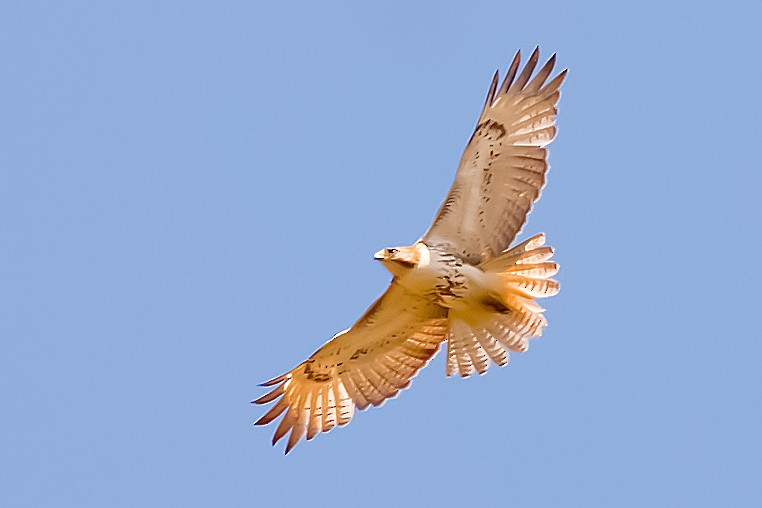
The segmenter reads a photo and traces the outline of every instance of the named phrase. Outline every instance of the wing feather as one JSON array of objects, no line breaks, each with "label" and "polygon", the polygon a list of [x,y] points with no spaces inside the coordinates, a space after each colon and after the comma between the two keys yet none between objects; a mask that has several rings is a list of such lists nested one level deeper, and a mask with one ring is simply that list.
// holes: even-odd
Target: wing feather
[{"label": "wing feather", "polygon": [[307,432],[307,440],[313,439],[320,431],[322,427],[322,402],[325,391],[325,387],[318,390],[315,396],[314,407],[312,410],[309,421]]},{"label": "wing feather", "polygon": [[351,375],[347,375],[343,377],[344,386],[347,390],[349,396],[353,401],[358,410],[365,410],[372,404],[358,387]]},{"label": "wing feather", "polygon": [[283,413],[289,407],[287,401],[284,399],[282,399],[254,424],[256,425],[265,425],[269,423],[275,419]]},{"label": "wing feather", "polygon": [[514,79],[520,64],[521,57],[521,53],[519,49],[516,54],[508,70],[500,89],[500,95],[504,95],[508,90]]},{"label": "wing feather", "polygon": [[539,60],[539,47],[536,47],[530,56],[523,70],[519,76],[516,81],[509,89],[509,91],[520,90],[524,89],[524,88],[527,83]]},{"label": "wing feather", "polygon": [[543,85],[549,76],[553,69],[555,65],[556,59],[556,54],[553,54],[547,62],[526,87],[526,93],[537,93]]}]

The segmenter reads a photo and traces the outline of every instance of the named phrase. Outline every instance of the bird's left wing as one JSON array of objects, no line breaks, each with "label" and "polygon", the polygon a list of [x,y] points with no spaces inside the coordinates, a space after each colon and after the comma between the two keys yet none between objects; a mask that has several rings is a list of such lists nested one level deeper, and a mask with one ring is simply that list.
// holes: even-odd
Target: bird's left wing
[{"label": "bird's left wing", "polygon": [[498,74],[494,77],[475,131],[464,152],[454,182],[429,231],[424,235],[423,240],[428,246],[439,246],[469,262],[476,264],[490,259],[506,250],[523,225],[532,205],[538,199],[548,169],[546,145],[552,141],[556,134],[555,121],[560,94],[559,89],[566,75],[565,70],[546,83],[552,72],[555,62],[555,54],[530,81],[540,55],[536,48],[523,70],[519,74],[520,54],[516,55],[503,83],[498,89]]},{"label": "bird's left wing", "polygon": [[260,404],[278,401],[255,425],[265,425],[285,413],[274,435],[273,445],[290,431],[286,453],[305,436],[310,440],[317,434],[348,423],[353,416],[355,407],[362,410],[372,405],[378,406],[408,386],[412,377],[434,356],[447,333],[446,311],[436,304],[411,293],[393,281],[388,289],[351,328],[338,334],[305,361],[289,372],[263,384],[276,387],[270,392],[253,402]]}]

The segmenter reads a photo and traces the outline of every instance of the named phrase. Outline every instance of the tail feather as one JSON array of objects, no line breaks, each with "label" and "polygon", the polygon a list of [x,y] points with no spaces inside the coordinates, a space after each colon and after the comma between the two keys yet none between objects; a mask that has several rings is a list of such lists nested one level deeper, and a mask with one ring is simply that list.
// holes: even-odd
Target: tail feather
[{"label": "tail feather", "polygon": [[466,323],[459,320],[453,320],[450,326],[450,335],[453,341],[453,347],[448,349],[448,357],[447,376],[459,371],[463,375],[471,375],[475,371],[481,373],[485,372],[489,364],[489,360],[485,351]]},{"label": "tail feather", "polygon": [[454,315],[451,320],[448,342],[448,358],[446,374],[449,376],[457,373],[463,377],[469,376],[475,372],[483,375],[487,370],[491,360],[499,365],[504,365],[508,360],[508,354],[501,343],[487,331],[473,326],[468,322]]},{"label": "tail feather", "polygon": [[539,234],[506,251],[499,256],[483,263],[480,267],[483,271],[494,276],[497,297],[505,310],[499,311],[485,305],[482,309],[465,311],[450,310],[450,327],[448,341],[447,375],[458,374],[464,378],[476,372],[482,374],[486,372],[491,360],[500,366],[507,364],[510,357],[509,352],[525,352],[529,347],[528,339],[541,335],[548,323],[543,314],[544,310],[534,299],[556,295],[559,288],[558,282],[550,278],[558,272],[558,264],[549,260],[553,253],[553,248],[544,245],[546,236]]},{"label": "tail feather", "polygon": [[505,269],[505,273],[516,274],[526,277],[538,278],[543,279],[551,277],[557,273],[559,268],[558,264],[554,262],[541,262],[537,263],[521,263],[510,266]]},{"label": "tail feather", "polygon": [[493,361],[500,366],[505,365],[508,361],[508,354],[502,344],[485,328],[482,331],[483,340],[479,342]]},{"label": "tail feather", "polygon": [[549,260],[553,253],[553,248],[549,246],[544,246],[546,238],[544,234],[540,233],[515,246],[496,257],[486,261],[480,265],[482,270],[490,272],[502,272],[516,264],[521,264],[534,263]]},{"label": "tail feather", "polygon": [[552,279],[540,279],[523,276],[519,276],[511,274],[502,273],[498,275],[503,279],[506,286],[505,289],[508,292],[516,292],[531,297],[546,297],[553,296],[559,292],[559,285],[557,281]]}]

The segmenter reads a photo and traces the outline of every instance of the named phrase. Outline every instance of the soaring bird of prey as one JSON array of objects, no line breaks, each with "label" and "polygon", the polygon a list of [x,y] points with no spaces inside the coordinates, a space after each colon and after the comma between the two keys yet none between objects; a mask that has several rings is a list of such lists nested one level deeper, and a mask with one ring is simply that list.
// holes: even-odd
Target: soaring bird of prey
[{"label": "soaring bird of prey", "polygon": [[552,296],[558,292],[558,282],[552,279],[559,266],[550,260],[553,251],[541,233],[509,249],[546,181],[548,150],[544,147],[555,138],[557,105],[566,70],[549,80],[555,64],[554,54],[532,79],[540,54],[536,48],[519,74],[520,52],[516,54],[501,85],[496,71],[478,122],[461,158],[453,184],[428,231],[412,245],[381,249],[374,255],[394,276],[388,288],[352,327],[339,333],[291,371],[261,384],[274,389],[253,402],[263,404],[276,401],[274,406],[254,424],[264,426],[284,414],[274,434],[273,445],[290,431],[286,454],[306,435],[307,440],[351,421],[355,408],[362,410],[396,396],[437,352],[443,340],[447,342],[446,374],[466,377],[476,372],[483,375],[492,361],[501,367],[508,362],[510,352],[522,352],[528,349],[528,339],[539,336],[547,322],[534,298]]}]

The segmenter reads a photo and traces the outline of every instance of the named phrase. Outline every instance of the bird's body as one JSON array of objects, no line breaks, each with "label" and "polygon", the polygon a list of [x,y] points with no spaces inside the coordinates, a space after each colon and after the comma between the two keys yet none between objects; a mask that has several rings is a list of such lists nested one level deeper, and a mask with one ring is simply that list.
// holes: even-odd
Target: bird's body
[{"label": "bird's body", "polygon": [[490,301],[499,290],[499,282],[495,275],[486,273],[480,268],[462,260],[458,256],[440,248],[429,248],[424,242],[418,242],[411,247],[421,254],[416,266],[398,272],[397,283],[412,293],[424,296],[445,310],[452,309],[465,311],[481,302]]},{"label": "bird's body", "polygon": [[565,71],[546,83],[555,62],[555,56],[529,81],[539,58],[536,49],[521,74],[517,74],[520,57],[517,53],[499,90],[496,73],[474,134],[466,147],[454,182],[429,231],[411,246],[383,249],[374,255],[394,276],[387,290],[352,327],[338,334],[297,367],[263,385],[275,387],[255,403],[277,402],[256,424],[266,424],[285,413],[275,433],[273,444],[290,431],[286,453],[304,436],[311,440],[316,434],[350,422],[355,408],[378,406],[408,386],[412,377],[434,356],[442,342],[447,341],[447,375],[485,373],[491,362],[506,365],[510,352],[525,352],[530,338],[539,336],[547,323],[542,308],[533,299],[556,294],[559,284],[551,278],[559,268],[550,258],[553,252],[541,233],[509,249],[545,182],[548,166],[546,145],[556,136],[555,114]]},{"label": "bird's body", "polygon": [[[429,298],[435,303],[445,308],[457,306],[458,302],[468,297],[468,293],[479,287],[485,283],[483,273],[476,267],[464,262],[456,256],[441,249],[432,249],[422,242],[418,242],[410,247],[399,247],[393,250],[400,252],[407,248],[414,254],[415,264],[411,266],[407,266],[394,260],[395,252],[379,259],[383,262],[397,278],[398,284],[413,293]],[[400,268],[395,268],[394,264],[399,264]]]}]

